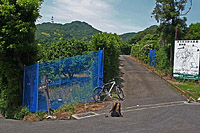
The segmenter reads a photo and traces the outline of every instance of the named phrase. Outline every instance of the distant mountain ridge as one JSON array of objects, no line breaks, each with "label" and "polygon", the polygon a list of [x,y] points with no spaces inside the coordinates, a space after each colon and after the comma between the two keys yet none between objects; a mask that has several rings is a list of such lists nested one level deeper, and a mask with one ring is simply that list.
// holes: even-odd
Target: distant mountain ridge
[{"label": "distant mountain ridge", "polygon": [[79,40],[83,39],[86,40],[90,40],[94,34],[102,32],[94,28],[90,25],[84,22],[76,21],[72,21],[74,22],[64,24],[52,23],[49,22],[47,23],[38,24],[37,27],[36,35],[36,39],[38,42],[39,43],[43,43],[52,42],[57,40],[62,37],[67,39],[74,38]]},{"label": "distant mountain ridge", "polygon": [[132,39],[131,38],[137,34],[136,32],[131,32],[129,33],[125,33],[121,35],[120,34],[120,38],[124,41],[128,41]]},{"label": "distant mountain ridge", "polygon": [[[49,23],[51,22],[35,25],[37,26],[36,37],[37,42],[42,44],[47,43],[51,43],[58,40],[62,37],[63,38],[69,39],[74,38],[79,40],[83,39],[84,40],[91,40],[92,36],[97,33],[101,33],[102,31],[96,29],[87,23],[86,22],[76,21],[72,21],[74,22],[64,24],[54,23]],[[138,32],[139,33],[133,32],[125,33],[121,35],[119,35],[122,40],[126,42],[129,41],[135,36],[142,31]],[[145,29],[144,31],[147,30],[155,29],[156,27],[157,26],[152,26],[150,27]]]}]

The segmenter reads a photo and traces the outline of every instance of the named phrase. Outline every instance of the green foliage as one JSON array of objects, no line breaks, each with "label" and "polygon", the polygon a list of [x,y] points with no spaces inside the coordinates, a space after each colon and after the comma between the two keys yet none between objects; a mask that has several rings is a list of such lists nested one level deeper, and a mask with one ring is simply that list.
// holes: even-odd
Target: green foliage
[{"label": "green foliage", "polygon": [[35,23],[36,19],[39,17],[39,9],[41,4],[43,0],[0,0],[0,16],[1,20],[0,29],[0,96],[1,94],[0,101],[0,109],[1,113],[8,117],[13,117],[14,109],[21,104],[22,92],[23,70],[24,65],[29,65],[35,62],[36,57],[37,53],[37,46],[38,45],[34,44],[35,38],[35,32],[36,28]]},{"label": "green foliage", "polygon": [[90,25],[84,22],[76,21],[75,21],[71,23],[67,23],[63,25],[61,24],[52,23],[48,23],[38,24],[37,27],[36,36],[36,40],[38,40],[38,42],[42,44],[47,43],[51,43],[59,40],[60,36],[61,36],[66,39],[70,39],[74,38],[80,40],[89,40],[93,37],[91,36],[101,31],[97,30]]},{"label": "green foliage", "polygon": [[188,95],[194,97],[192,98],[198,99],[200,94],[200,91],[199,86],[197,86],[193,84],[176,84],[176,85],[188,93]]},{"label": "green foliage", "polygon": [[120,54],[125,55],[130,55],[131,51],[131,47],[132,45],[125,42],[123,42],[120,47],[120,52],[121,50]]},{"label": "green foliage", "polygon": [[121,35],[120,34],[120,39],[121,37],[122,41],[127,42],[131,40],[131,38],[132,38],[138,33],[132,32],[130,33],[125,33]]},{"label": "green foliage", "polygon": [[112,95],[111,93],[112,98],[119,98],[116,92],[112,92]]},{"label": "green foliage", "polygon": [[135,44],[139,41],[142,40],[143,37],[148,34],[155,34],[156,32],[156,28],[157,30],[158,26],[154,25],[152,26],[151,26],[143,31],[141,31],[137,33],[129,40],[129,44]]},{"label": "green foliage", "polygon": [[185,38],[185,39],[192,40],[199,40],[200,38],[200,23],[195,23],[197,24],[191,24],[187,30],[187,32]]},{"label": "green foliage", "polygon": [[[182,17],[179,17],[184,10],[187,2],[187,0],[156,0],[156,5],[152,13],[152,14],[159,23],[160,21],[160,27],[159,25],[158,32],[160,33],[161,37],[161,39],[164,44],[165,45],[170,43],[171,44],[170,55],[170,65],[172,68],[173,60],[174,45],[175,35],[175,31],[177,31],[177,36],[178,35],[176,39],[181,39],[185,36],[184,35],[186,28],[186,17],[180,18]],[[177,30],[176,29],[177,27]]]},{"label": "green foliage", "polygon": [[58,109],[62,109],[66,112],[70,111],[74,112],[75,110],[75,109],[72,103],[68,104],[67,105],[65,104],[60,106]]},{"label": "green foliage", "polygon": [[175,19],[176,19],[180,16],[181,12],[185,10],[185,6],[187,2],[187,0],[175,0],[177,1],[171,0],[156,0],[156,5],[152,13],[157,21],[163,23],[174,23]]},{"label": "green foliage", "polygon": [[132,55],[143,61],[144,63],[148,63],[149,59],[149,50],[152,49],[158,49],[159,47],[159,45],[157,39],[158,38],[157,34],[146,34],[142,39],[135,44],[132,45],[131,51],[131,55]]},{"label": "green foliage", "polygon": [[170,45],[166,45],[161,47],[156,51],[156,69],[157,69],[166,73],[168,73],[169,65],[169,57]]},{"label": "green foliage", "polygon": [[91,42],[95,50],[104,49],[104,82],[106,82],[111,79],[118,75],[119,71],[119,58],[118,60],[120,53],[120,49],[121,41],[118,35],[116,34],[102,33],[98,33],[100,34],[95,34],[92,38]]},{"label": "green foliage", "polygon": [[[40,51],[38,57],[39,55],[40,62],[44,62],[52,60],[62,59],[65,58],[72,57],[85,54],[91,51],[92,48],[91,43],[88,42],[88,43],[82,40],[71,39],[67,40],[60,38],[60,40],[51,44],[46,44],[40,45]],[[67,78],[72,79],[75,74],[79,74],[80,71],[78,70],[87,70],[94,57],[91,57],[88,62],[88,58],[86,58],[83,60],[82,61],[82,67],[79,66],[80,62],[80,60],[71,60],[67,62],[66,60],[63,60],[62,64],[66,64],[65,65],[61,65],[60,69],[55,69],[51,67],[50,67],[48,72],[51,72],[51,75],[54,75],[54,77],[59,76],[59,72],[60,73]],[[43,72],[44,75],[46,71],[47,72],[45,68],[44,67],[45,71],[42,70],[42,68],[41,69]]]},{"label": "green foliage", "polygon": [[[87,41],[72,39],[68,39],[68,40],[61,38],[56,42],[51,43],[53,44],[40,44],[40,51],[38,55],[40,62],[59,59],[64,58],[71,57],[88,53],[89,52],[101,49],[105,49],[105,53],[104,55],[105,59],[104,76],[104,80],[107,81],[114,77],[118,75],[119,60],[118,59],[120,52],[121,41],[118,35],[114,34],[103,33],[99,33],[99,34],[94,35],[91,41]],[[73,76],[72,73],[67,74]],[[76,63],[77,62],[72,63],[75,65]],[[73,70],[70,70],[70,72],[73,72]]]},{"label": "green foliage", "polygon": [[69,113],[67,114],[70,116],[72,116],[75,110],[75,108],[73,104],[71,103],[69,104],[65,104],[61,105],[58,109],[54,110],[54,113],[59,112],[57,111],[62,110]]},{"label": "green foliage", "polygon": [[47,115],[47,112],[43,111],[45,112],[37,112],[34,114],[32,114],[36,116],[36,119],[37,117],[40,121],[43,120],[45,115]]},{"label": "green foliage", "polygon": [[27,116],[31,114],[31,113],[28,109],[27,107],[22,107],[20,111],[16,111],[14,117],[14,119],[21,120],[25,117],[23,116]]},{"label": "green foliage", "polygon": [[73,112],[69,112],[68,115],[71,116],[73,115]]},{"label": "green foliage", "polygon": [[53,60],[65,58],[71,57],[88,53],[89,52],[92,50],[92,47],[90,43],[82,40],[71,39],[65,40],[67,39],[60,38],[59,41],[54,42],[51,44],[45,43],[47,44],[41,44],[40,46],[40,50],[38,54],[39,60],[41,62],[43,62]]}]

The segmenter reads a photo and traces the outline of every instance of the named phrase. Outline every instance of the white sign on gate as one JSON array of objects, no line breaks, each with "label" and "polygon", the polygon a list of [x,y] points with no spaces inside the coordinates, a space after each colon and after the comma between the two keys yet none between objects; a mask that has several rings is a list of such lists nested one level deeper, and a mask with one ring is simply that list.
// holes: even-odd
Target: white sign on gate
[{"label": "white sign on gate", "polygon": [[176,78],[191,79],[198,80],[199,74],[199,62],[200,44],[200,40],[177,40],[175,41],[174,56],[174,62],[173,77]]}]

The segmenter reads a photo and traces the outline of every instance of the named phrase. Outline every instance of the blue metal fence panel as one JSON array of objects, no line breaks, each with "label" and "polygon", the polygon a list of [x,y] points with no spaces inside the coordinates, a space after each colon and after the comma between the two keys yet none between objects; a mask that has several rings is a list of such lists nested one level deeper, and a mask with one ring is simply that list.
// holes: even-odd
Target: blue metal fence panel
[{"label": "blue metal fence panel", "polygon": [[149,56],[150,54],[149,58],[150,56],[149,61],[149,65],[155,67],[155,65],[156,61],[155,63],[156,55],[156,50],[149,50]]},{"label": "blue metal fence panel", "polygon": [[23,101],[22,105],[25,106],[29,107],[28,108],[31,112],[35,112],[37,109],[37,100],[38,84],[38,64],[34,64],[36,65],[26,66],[24,69],[24,79],[23,84],[24,88],[23,93]]},{"label": "blue metal fence panel", "polygon": [[[84,102],[82,103],[93,101],[92,97],[92,93],[93,89],[97,86],[102,86],[103,82],[98,80],[103,77],[104,54],[104,50],[99,50],[101,51],[92,52],[84,55],[63,59],[56,60],[42,63],[39,63],[39,65],[33,65],[35,67],[31,69],[31,67],[25,67],[25,73],[24,88],[24,92],[23,105],[28,107],[31,112],[42,111],[47,111],[47,104],[45,95],[44,90],[38,90],[38,86],[43,85],[43,76],[46,76],[48,79],[52,79],[52,83],[48,84],[49,99],[51,109],[57,109],[60,105],[65,104],[79,102]],[[38,81],[33,83],[37,91],[35,93],[31,93],[33,88],[30,84],[31,88],[27,86],[26,81],[30,81],[33,77]],[[30,101],[35,100],[33,106],[37,106],[31,110],[30,105]],[[37,66],[39,67],[37,72]],[[28,74],[31,73],[31,75]]]},{"label": "blue metal fence panel", "polygon": [[103,84],[103,75],[104,61],[104,52],[102,49],[99,54],[101,55],[99,55],[100,59],[99,64],[100,64],[99,69],[99,82],[98,86],[101,86],[102,88]]}]

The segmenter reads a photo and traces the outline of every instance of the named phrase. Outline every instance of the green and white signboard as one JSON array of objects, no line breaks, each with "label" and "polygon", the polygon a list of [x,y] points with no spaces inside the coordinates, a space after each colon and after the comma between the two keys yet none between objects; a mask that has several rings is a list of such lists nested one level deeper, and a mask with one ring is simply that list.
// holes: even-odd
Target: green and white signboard
[{"label": "green and white signboard", "polygon": [[174,78],[191,79],[198,80],[199,74],[199,63],[200,45],[200,40],[177,40],[175,41],[174,58],[174,63],[173,76]]}]

